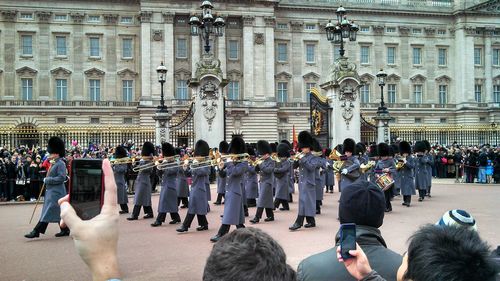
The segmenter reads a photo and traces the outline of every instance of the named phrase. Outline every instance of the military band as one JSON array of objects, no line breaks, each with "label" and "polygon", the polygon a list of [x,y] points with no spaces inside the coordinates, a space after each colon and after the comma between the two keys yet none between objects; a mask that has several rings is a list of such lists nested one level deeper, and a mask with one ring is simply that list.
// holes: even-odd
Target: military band
[{"label": "military band", "polygon": [[274,174],[275,162],[271,158],[272,149],[270,145],[267,141],[262,140],[257,143],[257,150],[260,158],[256,160],[255,170],[259,173],[259,197],[257,201],[257,208],[255,216],[250,222],[253,224],[259,223],[265,208],[266,218],[263,220],[267,222],[274,221],[274,213],[273,211],[274,207],[273,196]]},{"label": "military band", "polygon": [[[290,196],[290,176],[289,174],[291,170],[290,167],[292,166],[290,161],[288,161],[290,154],[290,147],[284,143],[280,143],[277,148],[277,159],[274,170],[274,175],[276,182],[274,208],[284,211],[290,210],[288,201]],[[279,206],[283,206],[280,208]]]},{"label": "military band", "polygon": [[[129,220],[137,220],[142,206],[145,214],[143,217],[145,219],[153,218],[154,217],[151,200],[151,191],[152,189],[151,176],[150,176],[153,171],[152,167],[145,169],[141,169],[138,174],[137,178],[135,182],[134,207],[131,216],[126,219]],[[139,162],[138,166],[148,165],[152,162],[155,155],[155,146],[150,142],[145,142],[142,147],[141,152],[142,159]]]},{"label": "military band", "polygon": [[[118,213],[123,214],[129,213],[127,187],[126,174],[128,170],[128,165],[126,162],[121,164],[117,164],[112,166],[114,174],[115,181],[117,186],[117,199],[121,209]],[[114,159],[125,159],[128,155],[126,148],[120,145],[115,148]]]}]

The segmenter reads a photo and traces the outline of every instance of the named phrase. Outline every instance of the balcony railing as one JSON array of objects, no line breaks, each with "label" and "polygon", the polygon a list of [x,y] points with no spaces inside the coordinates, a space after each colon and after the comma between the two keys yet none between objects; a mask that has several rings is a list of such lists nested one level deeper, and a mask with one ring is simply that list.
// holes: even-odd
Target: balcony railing
[{"label": "balcony railing", "polygon": [[343,0],[310,0],[307,4],[302,0],[284,0],[280,1],[281,5],[291,4],[292,5],[313,5],[320,6],[343,5],[347,7],[347,8],[359,6],[360,7],[365,7],[368,3],[371,7],[376,6],[396,6],[399,8],[406,8],[408,9],[422,7],[438,7],[448,9],[454,7],[454,0],[351,0],[347,1]]},{"label": "balcony railing", "polygon": [[35,107],[137,107],[139,104],[139,102],[110,101],[38,101],[10,100],[0,100],[0,107],[16,107],[20,106]]},{"label": "balcony railing", "polygon": [[[453,104],[426,104],[428,103],[423,104],[409,103],[386,103],[387,108],[402,109],[406,108],[415,109],[436,108],[451,109],[453,109],[457,107]],[[380,103],[361,103],[361,107],[364,108],[378,108],[380,105]]]}]

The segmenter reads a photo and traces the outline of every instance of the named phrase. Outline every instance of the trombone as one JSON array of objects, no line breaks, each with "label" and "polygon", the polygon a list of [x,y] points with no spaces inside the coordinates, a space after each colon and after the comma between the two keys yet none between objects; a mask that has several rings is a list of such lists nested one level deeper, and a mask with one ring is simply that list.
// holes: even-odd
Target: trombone
[{"label": "trombone", "polygon": [[115,159],[111,159],[110,162],[111,165],[128,164],[133,164],[137,161],[144,160],[151,160],[154,158],[150,156],[140,156],[138,157],[127,157]]},{"label": "trombone", "polygon": [[213,158],[198,162],[194,162],[190,165],[190,169],[197,169],[205,167],[217,166],[221,163],[225,163],[230,159],[234,162],[241,161],[245,161],[249,157],[249,153],[243,153],[241,154],[232,154],[222,155],[218,154],[218,157]]}]

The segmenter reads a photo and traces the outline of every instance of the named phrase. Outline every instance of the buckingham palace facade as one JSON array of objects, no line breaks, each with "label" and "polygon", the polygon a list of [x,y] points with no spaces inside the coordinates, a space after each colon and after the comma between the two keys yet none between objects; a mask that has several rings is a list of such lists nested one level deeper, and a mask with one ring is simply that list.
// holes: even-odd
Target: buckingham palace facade
[{"label": "buckingham palace facade", "polygon": [[[500,1],[430,0],[219,0],[214,0],[215,12],[226,20],[225,34],[211,41],[211,51],[221,62],[222,71],[229,82],[225,89],[227,125],[226,136],[241,135],[249,142],[265,139],[273,141],[291,137],[293,125],[297,131],[309,128],[308,91],[329,79],[332,64],[338,56],[339,47],[327,41],[324,27],[335,15],[336,9],[342,4],[359,27],[357,42],[346,43],[346,56],[357,64],[359,74],[364,84],[359,93],[364,118],[369,121],[374,117],[380,101],[380,89],[375,75],[382,67],[388,74],[384,95],[391,115],[393,128],[446,130],[461,127],[500,127]],[[57,128],[61,130],[92,128],[154,130],[153,116],[160,99],[160,85],[157,80],[156,69],[162,60],[168,70],[165,86],[166,104],[175,117],[185,112],[190,100],[189,81],[203,50],[199,37],[190,36],[189,19],[191,14],[199,12],[200,1],[149,0],[73,1],[48,1],[2,0],[0,6],[0,133],[20,127],[41,130]]]}]

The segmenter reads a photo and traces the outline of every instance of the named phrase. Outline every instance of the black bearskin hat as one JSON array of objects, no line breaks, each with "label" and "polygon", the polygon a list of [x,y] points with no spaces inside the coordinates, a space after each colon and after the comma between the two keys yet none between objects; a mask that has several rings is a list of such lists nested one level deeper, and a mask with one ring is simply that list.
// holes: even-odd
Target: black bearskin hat
[{"label": "black bearskin hat", "polygon": [[306,148],[310,148],[312,147],[313,139],[312,135],[307,131],[301,131],[298,136],[298,143],[299,149]]},{"label": "black bearskin hat", "polygon": [[322,148],[319,142],[316,138],[313,138],[312,146],[312,150],[316,152],[321,152],[322,150]]},{"label": "black bearskin hat", "polygon": [[429,142],[430,141],[424,140],[423,142],[425,145],[427,151],[430,151],[431,150],[431,146]]},{"label": "black bearskin hat", "polygon": [[401,154],[411,154],[411,147],[409,143],[405,141],[401,141],[399,144],[399,150]]},{"label": "black bearskin hat", "polygon": [[392,144],[390,145],[391,151],[391,156],[396,156],[394,155],[399,153],[399,145],[397,144]]},{"label": "black bearskin hat", "polygon": [[371,146],[370,144],[370,150],[368,156],[371,157],[377,157],[378,155],[378,151],[377,151],[378,149],[376,144],[372,144]]},{"label": "black bearskin hat", "polygon": [[416,152],[425,152],[426,148],[427,148],[424,142],[422,141],[418,141],[415,143],[414,150]]},{"label": "black bearskin hat", "polygon": [[360,142],[356,144],[356,154],[364,154],[366,152],[366,148],[365,144],[364,144]]},{"label": "black bearskin hat", "polygon": [[143,156],[154,156],[155,154],[155,146],[150,142],[145,142],[142,147],[141,154]]},{"label": "black bearskin hat", "polygon": [[221,141],[219,144],[219,148],[218,148],[220,153],[225,154],[227,154],[229,149],[229,144],[225,141]]},{"label": "black bearskin hat", "polygon": [[261,140],[257,142],[257,150],[259,154],[259,155],[270,154],[272,153],[272,150],[270,145],[267,141],[263,140]]},{"label": "black bearskin hat", "polygon": [[175,156],[174,155],[176,154],[173,145],[167,142],[163,142],[165,143],[162,143],[162,153],[163,157]]},{"label": "black bearskin hat", "polygon": [[247,153],[251,156],[256,156],[255,150],[253,146],[249,144],[246,145],[247,149]]},{"label": "black bearskin hat", "polygon": [[332,150],[330,148],[326,148],[325,151],[325,156],[327,157],[331,154]]},{"label": "black bearskin hat", "polygon": [[344,140],[343,145],[343,151],[344,153],[349,152],[353,153],[353,155],[356,151],[355,150],[356,144],[354,140],[350,138],[348,138]]},{"label": "black bearskin hat", "polygon": [[290,157],[290,150],[289,146],[285,143],[280,143],[277,147],[277,153],[278,157]]},{"label": "black bearskin hat", "polygon": [[197,141],[195,145],[194,156],[209,156],[209,153],[210,149],[208,143],[205,141],[200,139],[200,140]]},{"label": "black bearskin hat", "polygon": [[277,143],[270,143],[270,145],[272,153],[276,153],[277,151]]},{"label": "black bearskin hat", "polygon": [[388,144],[386,143],[379,143],[377,147],[377,151],[379,156],[382,157],[386,156],[390,156],[390,148]]},{"label": "black bearskin hat", "polygon": [[246,146],[244,140],[240,137],[234,137],[231,141],[231,142],[229,146],[229,153],[234,154],[242,154],[246,152]]},{"label": "black bearskin hat", "polygon": [[62,139],[58,137],[51,137],[48,142],[47,151],[50,154],[60,154],[58,155],[62,158],[65,157],[65,145]]},{"label": "black bearskin hat", "polygon": [[128,156],[128,152],[127,152],[126,148],[121,145],[120,145],[115,148],[115,152],[114,155],[116,159],[124,158]]},{"label": "black bearskin hat", "polygon": [[292,144],[287,140],[285,139],[280,142],[283,143],[289,146],[290,149],[294,148],[292,146]]}]

